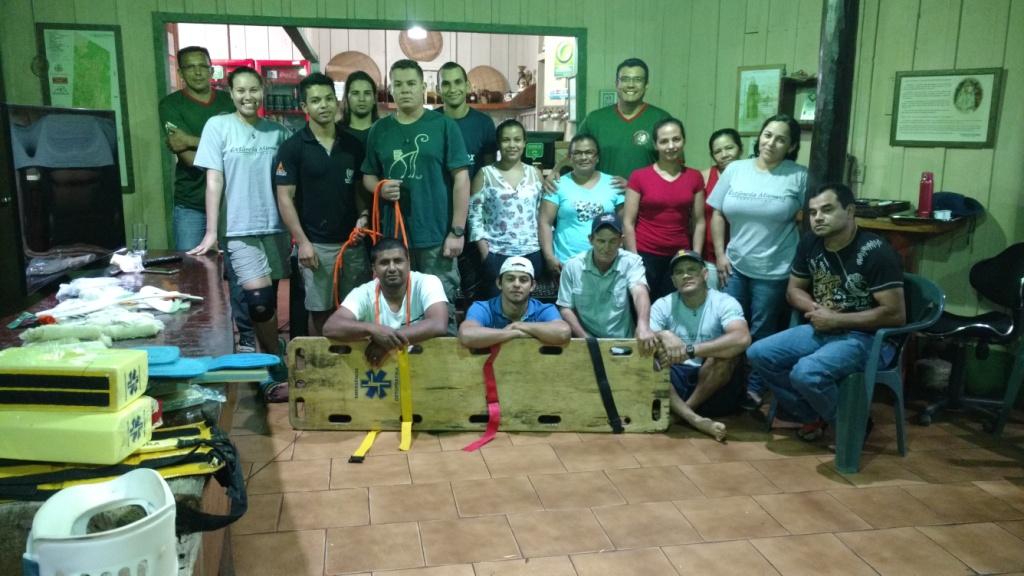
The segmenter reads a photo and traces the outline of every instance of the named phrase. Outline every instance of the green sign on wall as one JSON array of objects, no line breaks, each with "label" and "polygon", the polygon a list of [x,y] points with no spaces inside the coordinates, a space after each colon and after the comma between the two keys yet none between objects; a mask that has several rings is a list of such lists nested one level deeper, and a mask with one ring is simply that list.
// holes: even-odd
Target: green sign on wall
[{"label": "green sign on wall", "polygon": [[561,40],[555,48],[554,76],[557,78],[571,78],[577,76],[577,52],[575,38]]}]

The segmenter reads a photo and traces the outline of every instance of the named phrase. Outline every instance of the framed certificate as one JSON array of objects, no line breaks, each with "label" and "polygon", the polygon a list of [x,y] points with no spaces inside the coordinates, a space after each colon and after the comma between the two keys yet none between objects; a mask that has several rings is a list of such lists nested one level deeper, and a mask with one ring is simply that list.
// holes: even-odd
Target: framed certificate
[{"label": "framed certificate", "polygon": [[1004,71],[1000,68],[901,72],[896,73],[890,140],[891,146],[928,147],[990,148],[994,146],[996,124],[1001,101]]}]

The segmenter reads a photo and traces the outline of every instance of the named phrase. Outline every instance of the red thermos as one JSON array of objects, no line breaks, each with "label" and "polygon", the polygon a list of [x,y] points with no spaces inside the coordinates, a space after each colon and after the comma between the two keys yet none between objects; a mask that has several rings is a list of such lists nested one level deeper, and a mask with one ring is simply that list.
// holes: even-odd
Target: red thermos
[{"label": "red thermos", "polygon": [[923,172],[921,178],[919,188],[919,194],[918,207],[916,213],[918,217],[927,218],[932,217],[932,201],[934,189],[934,181],[932,172]]}]

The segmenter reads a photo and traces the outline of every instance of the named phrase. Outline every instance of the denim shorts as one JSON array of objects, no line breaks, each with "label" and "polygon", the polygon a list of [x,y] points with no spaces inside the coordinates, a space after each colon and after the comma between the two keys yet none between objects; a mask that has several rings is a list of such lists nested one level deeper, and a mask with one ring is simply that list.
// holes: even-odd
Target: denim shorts
[{"label": "denim shorts", "polygon": [[[743,370],[738,366],[729,381],[708,398],[695,410],[699,415],[710,418],[715,418],[730,415],[739,411],[740,403],[745,394],[745,388],[743,380]],[[688,364],[672,364],[670,371],[670,381],[677,394],[685,401],[691,396],[697,385],[700,366]]]}]

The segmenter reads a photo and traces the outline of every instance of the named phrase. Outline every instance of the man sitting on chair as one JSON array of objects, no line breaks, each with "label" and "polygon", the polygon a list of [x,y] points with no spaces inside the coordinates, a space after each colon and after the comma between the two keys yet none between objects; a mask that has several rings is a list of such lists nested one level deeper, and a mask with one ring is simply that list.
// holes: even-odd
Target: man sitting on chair
[{"label": "man sitting on chair", "polygon": [[[769,385],[783,412],[804,424],[797,435],[807,441],[819,440],[836,420],[839,381],[864,368],[876,329],[904,325],[906,317],[900,259],[884,239],[857,227],[854,212],[854,194],[844,184],[825,184],[810,196],[807,213],[812,230],[801,240],[792,265],[786,299],[808,322],[756,342],[748,351],[748,360]],[[890,362],[895,350],[885,346],[880,360],[883,366]]]},{"label": "man sitting on chair", "polygon": [[324,325],[323,334],[329,338],[344,341],[370,340],[365,352],[368,361],[378,366],[390,352],[426,340],[446,334],[448,321],[448,304],[442,284],[437,276],[410,271],[409,252],[400,240],[387,238],[378,242],[371,250],[371,260],[375,279],[353,289]]},{"label": "man sitting on chair", "polygon": [[699,253],[681,249],[670,260],[671,277],[676,291],[657,300],[650,309],[650,326],[657,336],[657,358],[662,365],[671,364],[670,406],[675,413],[694,428],[722,442],[726,436],[726,425],[711,419],[737,411],[744,392],[741,379],[733,376],[752,340],[740,303],[724,292],[709,289],[707,283],[708,271]]},{"label": "man sitting on chair", "polygon": [[533,264],[525,257],[510,257],[501,265],[497,282],[501,294],[489,300],[474,302],[467,312],[465,321],[461,324],[458,336],[461,344],[470,348],[485,348],[517,338],[533,337],[545,344],[562,346],[569,342],[571,335],[570,327],[561,317],[554,305],[542,303],[530,297],[535,285]]}]

